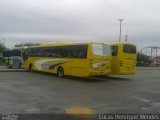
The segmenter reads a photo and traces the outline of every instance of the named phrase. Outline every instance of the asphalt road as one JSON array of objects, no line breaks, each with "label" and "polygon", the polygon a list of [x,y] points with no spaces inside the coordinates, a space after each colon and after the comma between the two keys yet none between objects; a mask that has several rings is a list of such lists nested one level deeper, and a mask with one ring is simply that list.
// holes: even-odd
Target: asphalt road
[{"label": "asphalt road", "polygon": [[81,78],[71,77],[59,78],[54,75],[34,72],[35,73],[23,72],[0,72],[0,113],[53,113],[64,113],[66,109],[74,107],[82,107],[91,109],[95,111],[95,113],[160,113],[160,70],[157,69],[153,70],[148,69],[146,70],[140,69],[142,70],[138,70],[137,74],[133,76],[114,76],[106,78]]}]

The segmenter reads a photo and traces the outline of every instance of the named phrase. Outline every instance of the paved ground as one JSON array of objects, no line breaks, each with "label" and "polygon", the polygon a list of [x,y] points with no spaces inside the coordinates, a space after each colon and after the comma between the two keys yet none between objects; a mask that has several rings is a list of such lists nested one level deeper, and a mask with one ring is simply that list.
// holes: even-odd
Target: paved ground
[{"label": "paved ground", "polygon": [[144,70],[139,70],[135,76],[126,76],[122,77],[117,76],[106,78],[84,78],[86,79],[71,77],[61,78],[57,78],[56,76],[48,74],[40,73],[18,72],[0,72],[0,113],[12,112],[17,113],[64,113],[65,109],[73,107],[86,107],[92,109],[97,113],[143,113],[156,113],[160,111],[160,70],[152,70],[146,69]]}]

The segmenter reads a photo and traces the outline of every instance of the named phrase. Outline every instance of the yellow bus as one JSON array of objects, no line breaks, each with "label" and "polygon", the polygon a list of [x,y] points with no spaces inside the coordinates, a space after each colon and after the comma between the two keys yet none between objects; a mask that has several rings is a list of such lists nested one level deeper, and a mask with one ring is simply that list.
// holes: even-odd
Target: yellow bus
[{"label": "yellow bus", "polygon": [[136,70],[136,46],[132,44],[125,42],[117,42],[119,43],[115,43],[111,44],[112,50],[112,56],[111,69],[111,73],[117,75],[124,75],[135,74]]},{"label": "yellow bus", "polygon": [[106,45],[102,43],[65,43],[61,42],[63,43],[58,43],[44,44],[37,46],[33,46],[28,48],[24,60],[25,58],[24,64],[24,68],[29,70],[30,71],[34,70],[39,71],[57,74],[59,77],[63,77],[65,75],[75,76],[82,77],[94,76],[103,75],[109,75],[111,72],[111,49],[110,45]]}]

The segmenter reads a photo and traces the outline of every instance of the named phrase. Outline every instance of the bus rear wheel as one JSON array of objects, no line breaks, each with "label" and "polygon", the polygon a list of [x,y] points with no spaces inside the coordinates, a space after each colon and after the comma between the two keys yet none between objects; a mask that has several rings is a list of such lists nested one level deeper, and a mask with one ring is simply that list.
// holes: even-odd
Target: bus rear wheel
[{"label": "bus rear wheel", "polygon": [[32,72],[33,71],[32,64],[29,64],[29,72]]},{"label": "bus rear wheel", "polygon": [[64,75],[64,71],[62,67],[58,67],[57,72],[57,76],[59,77],[63,77]]}]

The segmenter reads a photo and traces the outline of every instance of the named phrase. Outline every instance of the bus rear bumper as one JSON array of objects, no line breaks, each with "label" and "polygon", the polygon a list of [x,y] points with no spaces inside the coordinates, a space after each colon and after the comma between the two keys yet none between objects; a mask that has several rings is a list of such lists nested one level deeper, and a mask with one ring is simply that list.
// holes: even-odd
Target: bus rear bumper
[{"label": "bus rear bumper", "polygon": [[121,71],[117,73],[114,74],[117,75],[135,75],[137,73],[134,71]]},{"label": "bus rear bumper", "polygon": [[100,71],[90,70],[90,75],[88,76],[97,76],[110,75],[111,74],[111,70],[104,71]]}]

